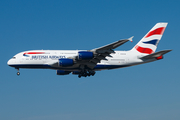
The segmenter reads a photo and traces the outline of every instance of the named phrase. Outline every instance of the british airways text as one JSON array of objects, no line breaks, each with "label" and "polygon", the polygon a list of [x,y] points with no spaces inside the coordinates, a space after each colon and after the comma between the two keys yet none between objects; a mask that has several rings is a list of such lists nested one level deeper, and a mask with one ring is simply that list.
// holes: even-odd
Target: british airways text
[{"label": "british airways text", "polygon": [[38,55],[34,55],[36,56],[32,56],[31,59],[31,60],[35,60],[40,59],[38,60],[45,59],[58,59],[65,58],[65,56],[52,56]]}]

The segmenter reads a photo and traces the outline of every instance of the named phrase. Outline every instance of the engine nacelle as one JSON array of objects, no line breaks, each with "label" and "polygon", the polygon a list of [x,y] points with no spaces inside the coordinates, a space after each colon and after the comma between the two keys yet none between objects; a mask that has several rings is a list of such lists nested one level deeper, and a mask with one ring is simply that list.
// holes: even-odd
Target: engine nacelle
[{"label": "engine nacelle", "polygon": [[67,75],[71,73],[71,71],[68,71],[58,70],[56,71],[57,75]]},{"label": "engine nacelle", "polygon": [[62,67],[66,67],[71,66],[74,64],[73,59],[63,58],[61,59],[59,59],[59,61],[58,65]]},{"label": "engine nacelle", "polygon": [[85,60],[92,59],[94,57],[93,52],[85,51],[81,51],[79,52],[78,53],[78,59],[81,60]]}]

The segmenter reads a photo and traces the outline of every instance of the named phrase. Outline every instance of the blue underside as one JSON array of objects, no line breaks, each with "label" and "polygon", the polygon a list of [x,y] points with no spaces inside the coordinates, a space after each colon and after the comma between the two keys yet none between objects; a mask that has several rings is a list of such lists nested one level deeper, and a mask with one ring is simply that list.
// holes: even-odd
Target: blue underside
[{"label": "blue underside", "polygon": [[[9,65],[9,66],[17,68],[27,68],[42,69],[60,69],[58,68],[47,65],[31,65],[25,64],[23,65]],[[119,68],[123,67],[127,67],[129,65],[98,65],[94,67],[94,70],[111,69]],[[80,69],[78,68],[72,68],[75,69]]]}]

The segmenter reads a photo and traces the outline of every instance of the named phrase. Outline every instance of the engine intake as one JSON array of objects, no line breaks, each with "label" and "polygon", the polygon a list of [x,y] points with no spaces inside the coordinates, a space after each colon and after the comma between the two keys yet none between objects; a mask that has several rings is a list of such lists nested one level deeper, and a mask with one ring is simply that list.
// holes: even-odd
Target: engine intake
[{"label": "engine intake", "polygon": [[74,64],[73,59],[63,58],[61,59],[59,59],[59,66],[64,67],[72,66]]},{"label": "engine intake", "polygon": [[94,57],[93,52],[85,51],[81,51],[79,52],[78,53],[78,59],[81,60],[85,60],[92,59]]},{"label": "engine intake", "polygon": [[58,70],[56,71],[57,75],[67,75],[71,73],[71,71],[68,71]]}]

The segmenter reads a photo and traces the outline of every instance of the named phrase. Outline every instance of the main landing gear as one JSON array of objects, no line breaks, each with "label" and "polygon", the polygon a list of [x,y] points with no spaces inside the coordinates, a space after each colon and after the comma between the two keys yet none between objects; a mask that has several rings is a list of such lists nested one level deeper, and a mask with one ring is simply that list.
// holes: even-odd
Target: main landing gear
[{"label": "main landing gear", "polygon": [[18,70],[17,75],[19,76],[20,75],[19,68],[17,68],[17,72]]},{"label": "main landing gear", "polygon": [[83,65],[78,66],[80,67],[81,71],[78,75],[79,78],[83,77],[92,76],[90,75],[94,76],[95,75],[95,71],[91,70],[87,67],[87,66]]},{"label": "main landing gear", "polygon": [[82,71],[78,76],[79,78],[83,77],[92,76],[90,75],[94,76],[95,75],[95,71]]}]

